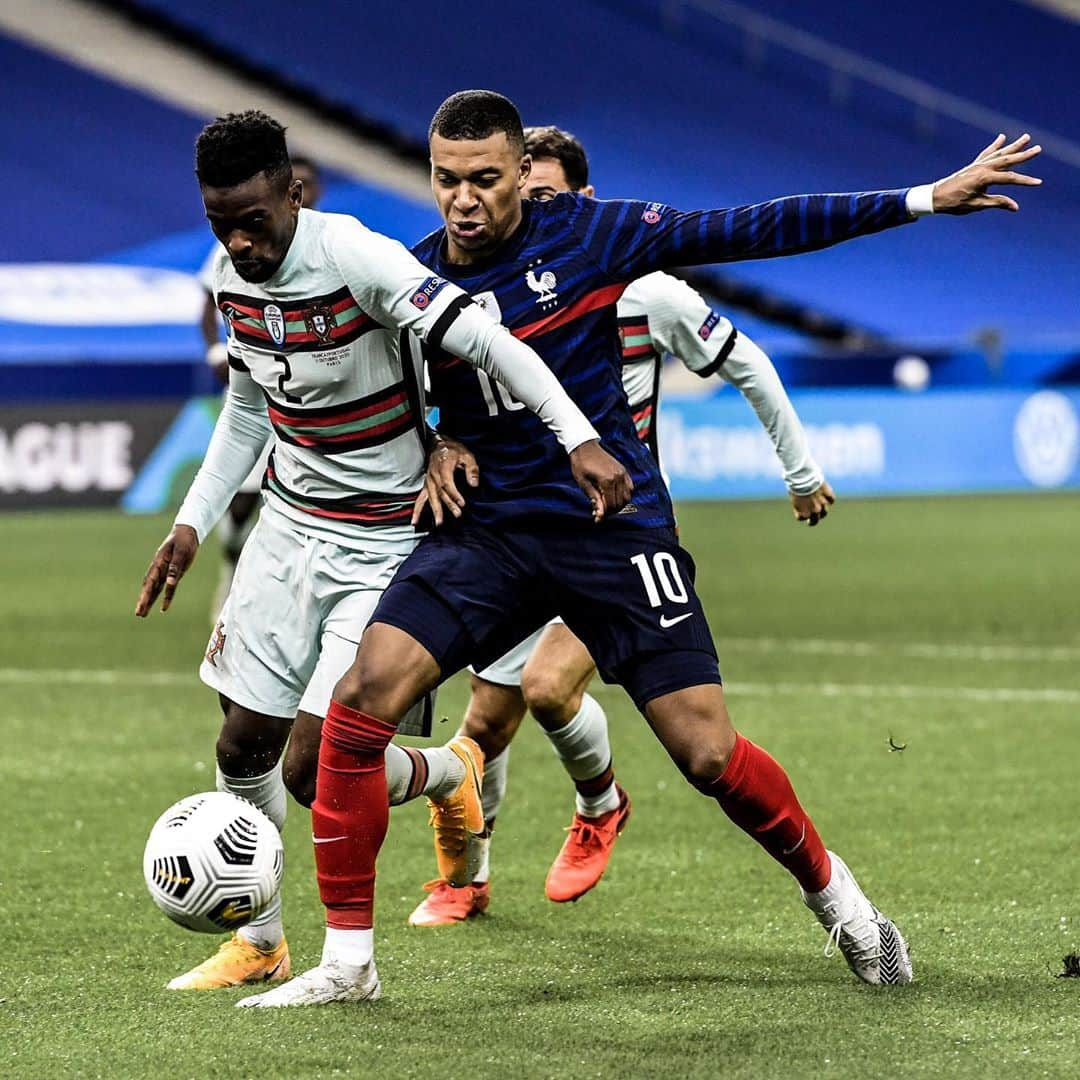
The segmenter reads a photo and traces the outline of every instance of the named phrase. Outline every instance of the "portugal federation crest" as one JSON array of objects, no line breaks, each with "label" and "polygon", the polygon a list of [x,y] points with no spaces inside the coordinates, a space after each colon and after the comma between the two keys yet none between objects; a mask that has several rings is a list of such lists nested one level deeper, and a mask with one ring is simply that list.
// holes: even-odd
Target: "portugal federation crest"
[{"label": "portugal federation crest", "polygon": [[319,304],[305,310],[304,319],[307,330],[318,339],[320,344],[330,344],[332,340],[331,334],[336,325],[335,314],[329,305]]}]

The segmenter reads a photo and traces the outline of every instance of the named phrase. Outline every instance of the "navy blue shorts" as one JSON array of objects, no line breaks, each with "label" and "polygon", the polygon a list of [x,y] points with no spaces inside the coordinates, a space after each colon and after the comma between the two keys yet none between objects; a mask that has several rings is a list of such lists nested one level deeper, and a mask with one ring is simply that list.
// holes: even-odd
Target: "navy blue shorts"
[{"label": "navy blue shorts", "polygon": [[712,637],[694,587],[696,570],[691,556],[680,546],[672,529],[649,529],[618,523],[595,525],[564,524],[492,529],[472,523],[452,522],[424,538],[399,569],[370,620],[397,626],[425,646],[438,662],[443,680],[469,664],[482,670],[557,614],[586,645],[604,681],[624,686],[640,710],[650,700],[678,690],[721,681]]}]

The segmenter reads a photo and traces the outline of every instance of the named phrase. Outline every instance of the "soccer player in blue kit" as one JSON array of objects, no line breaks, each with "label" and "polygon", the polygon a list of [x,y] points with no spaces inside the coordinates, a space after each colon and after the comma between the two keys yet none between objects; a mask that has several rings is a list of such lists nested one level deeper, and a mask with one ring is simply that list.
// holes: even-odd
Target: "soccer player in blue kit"
[{"label": "soccer player in blue kit", "polygon": [[[481,468],[466,504],[451,479],[428,483],[436,528],[403,563],[375,610],[351,668],[338,684],[323,726],[313,823],[320,894],[328,914],[321,965],[271,991],[243,1000],[242,1006],[273,1007],[374,999],[380,994],[372,934],[375,862],[389,819],[383,754],[402,717],[420,696],[469,663],[481,668],[557,614],[588,648],[603,679],[624,686],[682,773],[795,877],[805,902],[861,981],[885,986],[911,982],[912,971],[905,941],[896,926],[867,900],[843,860],[826,849],[779,763],[736,731],[726,709],[714,644],[694,585],[695,564],[677,542],[672,507],[655,459],[637,436],[622,387],[615,304],[628,282],[660,268],[793,254],[894,227],[935,212],[966,213],[988,208],[1018,209],[1012,198],[986,192],[991,184],[1036,184],[1038,180],[1010,170],[1039,153],[1024,137],[1007,146],[1001,135],[970,165],[934,185],[859,194],[797,196],[734,209],[680,213],[657,202],[598,201],[566,193],[544,203],[521,199],[530,168],[518,113],[510,101],[490,91],[463,91],[443,102],[430,125],[432,185],[446,225],[412,249],[419,259],[456,284],[542,356],[633,479],[631,502],[596,521],[595,509],[578,489],[554,438],[501,387],[443,350],[428,354],[433,399],[440,406],[440,431],[468,447]],[[436,450],[431,479],[452,449]]]}]

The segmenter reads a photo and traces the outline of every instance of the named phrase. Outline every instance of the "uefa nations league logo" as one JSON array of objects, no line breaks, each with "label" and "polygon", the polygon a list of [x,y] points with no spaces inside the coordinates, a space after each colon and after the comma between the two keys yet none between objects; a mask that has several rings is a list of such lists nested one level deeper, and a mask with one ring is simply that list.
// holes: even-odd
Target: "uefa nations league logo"
[{"label": "uefa nations league logo", "polygon": [[271,303],[266,306],[263,313],[264,324],[273,342],[279,346],[285,343],[286,335],[285,319],[282,309],[276,304]]},{"label": "uefa nations league logo", "polygon": [[1014,450],[1017,463],[1024,476],[1037,487],[1056,487],[1065,483],[1074,472],[1080,452],[1080,423],[1069,397],[1054,391],[1041,391],[1026,399],[1016,417],[1013,434]]}]

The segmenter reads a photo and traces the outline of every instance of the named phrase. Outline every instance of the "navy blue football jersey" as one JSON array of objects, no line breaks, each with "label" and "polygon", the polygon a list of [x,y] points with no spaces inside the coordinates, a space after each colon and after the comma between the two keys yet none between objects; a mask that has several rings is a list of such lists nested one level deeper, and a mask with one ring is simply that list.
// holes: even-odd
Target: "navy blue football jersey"
[{"label": "navy blue football jersey", "polygon": [[[444,229],[435,231],[411,249],[420,261],[462,288],[544,359],[599,433],[604,447],[626,467],[635,482],[631,504],[614,520],[649,527],[674,525],[672,506],[656,460],[638,436],[623,388],[616,304],[627,284],[644,274],[680,266],[769,257],[808,251],[909,222],[904,190],[851,194],[798,196],[724,210],[680,212],[661,204],[623,200],[601,201],[566,193],[546,202],[524,201],[521,226],[490,259],[464,266],[447,262]],[[573,479],[565,452],[542,422],[482,372],[444,352],[428,353],[432,402],[439,407],[439,430],[469,446],[480,466],[480,487],[466,492],[471,514],[482,524],[493,525],[528,516],[591,519],[591,507]]]}]

